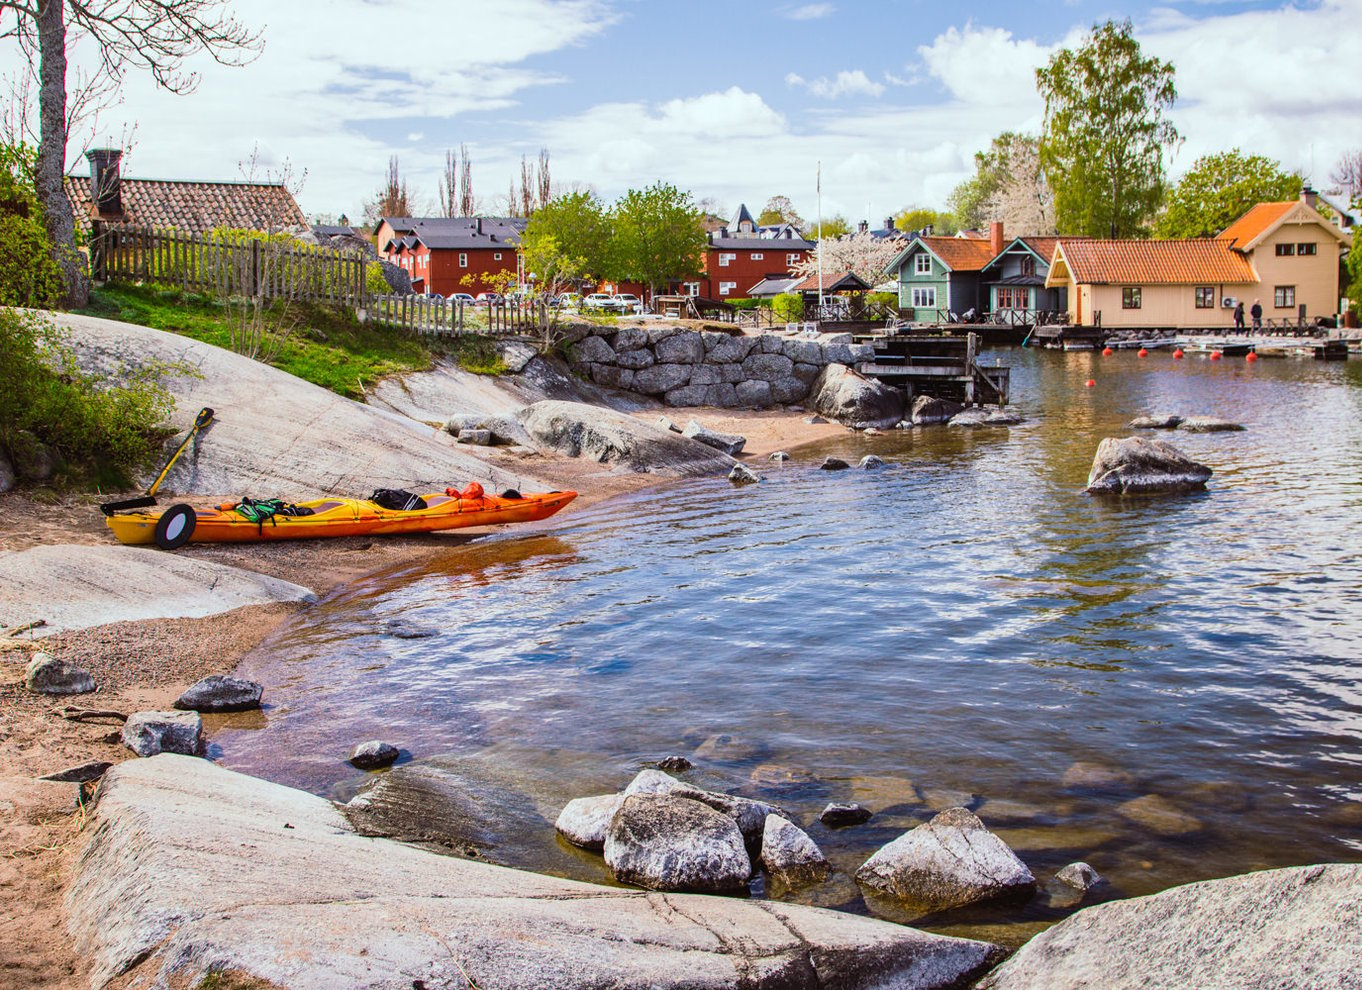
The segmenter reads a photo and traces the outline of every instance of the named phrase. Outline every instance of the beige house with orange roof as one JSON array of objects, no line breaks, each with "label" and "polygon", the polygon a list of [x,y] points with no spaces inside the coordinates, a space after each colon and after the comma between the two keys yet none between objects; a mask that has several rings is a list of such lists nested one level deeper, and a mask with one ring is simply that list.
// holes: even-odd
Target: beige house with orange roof
[{"label": "beige house with orange roof", "polygon": [[1069,320],[1076,325],[1134,328],[1222,329],[1232,327],[1234,302],[1243,301],[1247,312],[1256,298],[1262,306],[1264,324],[1336,315],[1340,299],[1340,256],[1351,244],[1351,238],[1313,209],[1313,194],[1307,190],[1300,201],[1258,204],[1217,237],[1176,241],[1084,240],[1061,238],[1056,247],[1045,286],[1067,288]]}]

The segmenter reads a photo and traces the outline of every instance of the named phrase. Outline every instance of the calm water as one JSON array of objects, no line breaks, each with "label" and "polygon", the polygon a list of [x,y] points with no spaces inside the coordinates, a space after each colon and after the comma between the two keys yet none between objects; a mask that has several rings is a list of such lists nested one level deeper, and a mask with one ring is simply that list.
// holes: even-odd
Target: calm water
[{"label": "calm water", "polygon": [[[532,819],[489,857],[580,878],[601,879],[600,859],[555,842],[550,823],[568,798],[619,789],[645,761],[676,753],[695,760],[694,781],[777,801],[807,826],[843,874],[796,899],[895,916],[891,906],[865,903],[847,875],[876,847],[942,808],[966,803],[1012,845],[1040,878],[1081,857],[1113,881],[1112,897],[1265,867],[1362,858],[1362,557],[1356,532],[1362,508],[1362,365],[1293,360],[1221,361],[1008,350],[1022,426],[972,431],[939,427],[869,439],[849,434],[765,470],[766,483],[735,490],[723,479],[694,482],[565,514],[548,532],[473,542],[431,565],[382,572],[333,596],[246,659],[242,672],[265,682],[272,707],[255,723],[219,725],[212,739],[223,764],[344,799],[365,779],[338,759],[354,742],[380,736],[522,797]],[[1220,415],[1248,425],[1247,433],[1167,437],[1217,471],[1206,494],[1104,503],[1080,493],[1097,443],[1146,411]],[[1058,914],[1039,897],[1032,904],[940,918],[940,930],[985,931],[1009,941]],[[829,832],[814,820],[827,800],[859,800],[880,814],[866,827]],[[853,461],[871,451],[889,462],[883,471],[828,473],[814,469],[829,452]],[[399,639],[383,632],[396,617],[438,631],[431,639]]]}]

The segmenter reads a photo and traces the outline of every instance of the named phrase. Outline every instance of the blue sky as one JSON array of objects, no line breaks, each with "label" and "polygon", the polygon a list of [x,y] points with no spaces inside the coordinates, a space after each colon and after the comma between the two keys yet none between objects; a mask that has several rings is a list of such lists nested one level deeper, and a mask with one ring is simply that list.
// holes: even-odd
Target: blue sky
[{"label": "blue sky", "polygon": [[128,76],[122,104],[102,115],[96,143],[116,143],[135,124],[128,171],[136,176],[237,179],[256,147],[256,175],[307,172],[298,197],[306,212],[358,216],[396,154],[413,193],[433,211],[445,150],[465,142],[472,153],[474,188],[486,213],[499,212],[521,156],[549,148],[556,183],[590,185],[607,199],[663,178],[731,212],[743,201],[756,210],[773,194],[788,194],[807,217],[815,213],[814,172],[821,161],[824,212],[875,220],[909,205],[942,206],[950,190],[971,173],[972,155],[1003,129],[1038,130],[1043,108],[1032,75],[1057,47],[1077,42],[1097,20],[1129,17],[1146,52],[1175,62],[1180,98],[1172,117],[1186,139],[1169,164],[1176,175],[1201,154],[1235,147],[1272,156],[1323,184],[1342,151],[1362,144],[1362,89],[1351,69],[1362,46],[1362,0],[1300,0],[1296,2],[1061,3],[828,2],[577,0],[424,3],[419,0],[236,0],[231,7],[244,22],[264,28],[265,53],[246,68],[228,69],[203,61],[200,89],[186,98],[157,92],[144,77]]}]

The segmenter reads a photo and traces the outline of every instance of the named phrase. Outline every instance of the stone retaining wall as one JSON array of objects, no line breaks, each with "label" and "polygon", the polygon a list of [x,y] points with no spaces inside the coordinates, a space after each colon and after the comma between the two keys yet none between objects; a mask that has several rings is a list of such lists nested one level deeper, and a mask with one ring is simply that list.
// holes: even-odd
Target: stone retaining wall
[{"label": "stone retaining wall", "polygon": [[853,344],[849,333],[816,339],[783,337],[776,334],[736,335],[671,326],[627,327],[590,334],[572,345],[568,353],[576,372],[598,384],[658,397],[671,406],[710,406],[724,408],[759,408],[800,403],[808,397],[810,388],[826,365],[832,362],[854,367],[857,362],[871,360],[874,352],[869,344]]}]

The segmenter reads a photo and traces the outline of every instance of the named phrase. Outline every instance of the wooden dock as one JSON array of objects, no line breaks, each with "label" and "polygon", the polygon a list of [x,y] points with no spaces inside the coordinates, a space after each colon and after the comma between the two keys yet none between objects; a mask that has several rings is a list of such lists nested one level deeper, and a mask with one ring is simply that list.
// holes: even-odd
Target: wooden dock
[{"label": "wooden dock", "polygon": [[860,363],[856,369],[859,373],[905,391],[909,404],[920,394],[960,402],[966,405],[987,404],[1006,405],[1009,396],[1010,368],[1002,366],[985,367],[978,362],[979,336],[972,332],[963,337],[939,336],[888,335],[870,339],[875,351],[874,361]]}]

